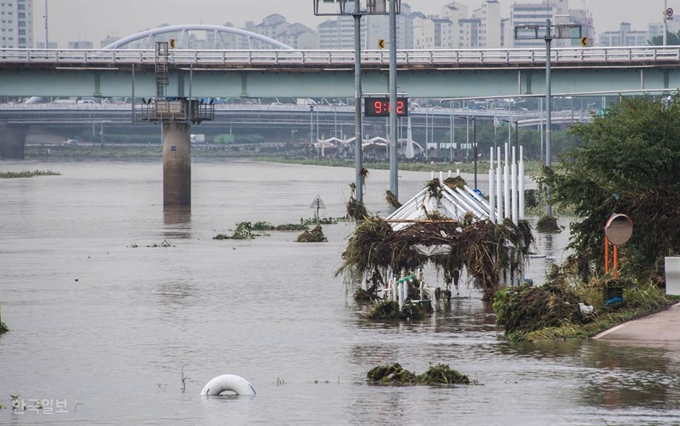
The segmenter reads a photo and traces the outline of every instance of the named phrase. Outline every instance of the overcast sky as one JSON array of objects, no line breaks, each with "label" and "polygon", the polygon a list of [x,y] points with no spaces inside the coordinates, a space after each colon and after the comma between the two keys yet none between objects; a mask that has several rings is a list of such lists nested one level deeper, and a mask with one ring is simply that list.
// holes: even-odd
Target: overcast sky
[{"label": "overcast sky", "polygon": [[[96,48],[107,35],[122,37],[166,23],[173,25],[198,23],[222,25],[229,21],[237,28],[243,27],[246,20],[251,20],[258,24],[266,16],[273,13],[283,14],[290,23],[300,22],[314,29],[324,19],[314,16],[312,0],[48,0],[49,36],[50,41],[59,41],[59,47],[65,48],[68,41],[93,41]],[[597,33],[617,29],[622,21],[630,22],[635,30],[646,30],[647,23],[661,20],[665,2],[680,13],[680,0],[570,0],[570,8],[582,8],[583,4],[593,13]],[[35,42],[44,41],[45,33],[44,28],[45,0],[34,0],[35,30]],[[412,9],[427,14],[439,14],[442,6],[450,0],[409,0]],[[516,0],[500,0],[503,17],[509,16],[509,6]],[[481,0],[459,0],[473,9],[481,4]],[[540,0],[520,0],[521,3],[538,3]]]}]

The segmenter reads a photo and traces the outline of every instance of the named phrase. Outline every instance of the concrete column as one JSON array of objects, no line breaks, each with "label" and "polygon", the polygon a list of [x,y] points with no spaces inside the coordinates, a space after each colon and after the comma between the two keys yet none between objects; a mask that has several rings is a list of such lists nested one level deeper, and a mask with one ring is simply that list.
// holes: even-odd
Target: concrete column
[{"label": "concrete column", "polygon": [[191,206],[191,146],[190,135],[191,123],[163,123],[163,198],[164,206]]},{"label": "concrete column", "polygon": [[0,159],[4,160],[13,159],[24,160],[25,143],[26,137],[31,127],[27,125],[0,125]]}]

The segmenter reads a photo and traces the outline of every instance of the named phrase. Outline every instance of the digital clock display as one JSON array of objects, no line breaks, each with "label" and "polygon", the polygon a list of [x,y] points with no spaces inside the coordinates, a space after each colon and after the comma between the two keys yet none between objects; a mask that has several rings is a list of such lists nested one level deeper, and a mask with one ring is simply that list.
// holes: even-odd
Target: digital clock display
[{"label": "digital clock display", "polygon": [[[390,105],[389,98],[365,98],[365,117],[389,117],[390,113]],[[408,98],[397,98],[397,117],[403,117],[408,116]]]}]

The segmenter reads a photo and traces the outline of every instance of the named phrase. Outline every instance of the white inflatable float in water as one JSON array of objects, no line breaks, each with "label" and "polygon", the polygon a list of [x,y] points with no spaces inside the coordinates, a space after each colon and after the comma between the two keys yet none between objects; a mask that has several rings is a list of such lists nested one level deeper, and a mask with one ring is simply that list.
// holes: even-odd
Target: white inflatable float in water
[{"label": "white inflatable float in water", "polygon": [[251,384],[245,379],[239,376],[230,374],[226,374],[214,378],[207,383],[201,392],[201,396],[209,396],[220,395],[221,393],[230,391],[242,396],[253,396],[257,394]]}]

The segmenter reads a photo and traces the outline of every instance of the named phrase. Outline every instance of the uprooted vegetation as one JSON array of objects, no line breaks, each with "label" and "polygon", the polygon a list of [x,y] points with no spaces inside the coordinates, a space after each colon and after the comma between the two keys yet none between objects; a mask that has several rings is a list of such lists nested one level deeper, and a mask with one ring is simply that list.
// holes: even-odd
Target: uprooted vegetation
[{"label": "uprooted vegetation", "polygon": [[523,286],[506,288],[497,293],[493,306],[497,316],[497,323],[503,327],[507,337],[514,341],[532,341],[577,338],[587,338],[623,322],[649,314],[669,306],[677,301],[678,297],[669,297],[655,284],[651,282],[636,285],[634,281],[627,279],[614,278],[609,275],[592,279],[587,283],[580,282],[569,269],[554,266],[548,277],[547,283],[540,287]]},{"label": "uprooted vegetation", "polygon": [[[237,223],[235,228],[229,230],[233,234],[218,234],[212,239],[221,240],[236,239],[234,240],[253,239],[259,236],[268,236],[267,231],[309,231],[309,226],[322,224],[320,225],[336,224],[347,219],[345,218],[323,217],[325,218],[301,218],[299,223],[294,223],[274,225],[267,221],[249,222],[241,222]],[[312,238],[317,235],[312,233]]]},{"label": "uprooted vegetation", "polygon": [[326,242],[328,241],[324,234],[320,225],[318,225],[311,231],[305,231],[297,237],[296,242]]},{"label": "uprooted vegetation", "polygon": [[62,174],[49,170],[44,171],[40,170],[34,170],[32,171],[28,170],[18,172],[0,172],[0,179],[24,178],[28,178],[36,176],[57,176]]},{"label": "uprooted vegetation", "polygon": [[469,380],[468,376],[462,374],[446,365],[440,364],[431,367],[424,373],[419,375],[404,369],[399,363],[395,363],[373,368],[367,374],[368,381],[373,384],[402,386],[417,385],[443,385],[448,386],[478,384],[478,382]]},{"label": "uprooted vegetation", "polygon": [[[517,227],[509,219],[500,225],[487,220],[476,221],[468,217],[462,221],[443,219],[431,213],[429,221],[414,223],[396,232],[384,219],[375,216],[369,217],[359,223],[349,240],[343,256],[344,262],[335,274],[348,273],[353,276],[374,275],[387,268],[394,271],[413,270],[420,265],[431,264],[440,271],[448,282],[461,274],[463,267],[467,270],[468,276],[475,277],[478,285],[483,290],[485,299],[490,301],[499,288],[501,271],[506,268],[513,272],[518,270],[521,260],[515,251],[520,250],[522,257],[526,255],[533,241],[530,225],[524,220]],[[450,247],[447,253],[428,255],[419,250],[419,247],[446,246]]]},{"label": "uprooted vegetation", "polygon": [[0,309],[0,335],[10,330],[8,328],[2,321],[2,314]]}]

